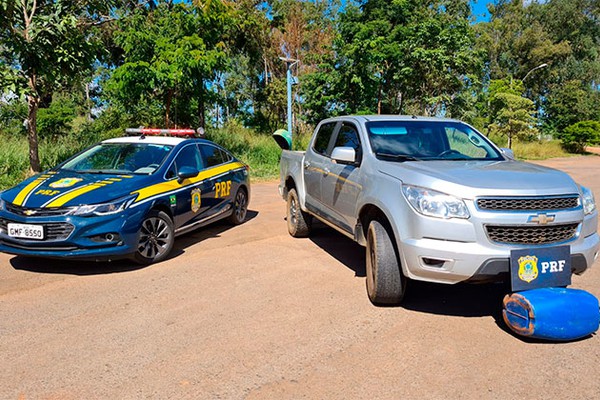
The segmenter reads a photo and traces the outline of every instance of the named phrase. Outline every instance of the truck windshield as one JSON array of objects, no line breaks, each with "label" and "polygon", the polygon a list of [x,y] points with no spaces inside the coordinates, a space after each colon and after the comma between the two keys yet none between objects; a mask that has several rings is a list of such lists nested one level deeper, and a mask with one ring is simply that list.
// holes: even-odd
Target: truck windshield
[{"label": "truck windshield", "polygon": [[122,173],[149,174],[155,171],[162,163],[171,150],[173,146],[154,144],[110,143],[102,143],[91,148],[76,156],[62,165],[61,169],[76,171],[82,173],[92,173],[105,174]]},{"label": "truck windshield", "polygon": [[459,122],[445,121],[390,121],[372,121],[367,123],[367,129],[372,149],[376,156],[383,160],[398,161],[425,160],[502,160],[503,158],[497,149],[485,137],[468,126]]}]

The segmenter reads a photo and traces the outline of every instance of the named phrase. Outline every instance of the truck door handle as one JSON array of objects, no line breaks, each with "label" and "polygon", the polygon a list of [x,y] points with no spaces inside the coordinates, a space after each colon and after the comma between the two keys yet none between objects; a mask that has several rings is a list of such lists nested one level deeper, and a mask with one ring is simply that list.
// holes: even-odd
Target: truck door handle
[{"label": "truck door handle", "polygon": [[304,169],[308,169],[310,167],[311,163],[309,161],[305,161],[303,165],[304,167]]}]

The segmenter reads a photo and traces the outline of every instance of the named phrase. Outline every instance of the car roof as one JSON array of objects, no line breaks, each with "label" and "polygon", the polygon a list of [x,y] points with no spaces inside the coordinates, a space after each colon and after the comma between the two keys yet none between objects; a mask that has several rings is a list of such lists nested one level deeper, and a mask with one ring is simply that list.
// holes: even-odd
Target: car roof
[{"label": "car roof", "polygon": [[146,136],[126,136],[104,140],[102,143],[137,143],[152,144],[167,145],[171,145],[175,146],[189,139],[189,138],[176,137],[162,136],[157,136],[150,135]]}]

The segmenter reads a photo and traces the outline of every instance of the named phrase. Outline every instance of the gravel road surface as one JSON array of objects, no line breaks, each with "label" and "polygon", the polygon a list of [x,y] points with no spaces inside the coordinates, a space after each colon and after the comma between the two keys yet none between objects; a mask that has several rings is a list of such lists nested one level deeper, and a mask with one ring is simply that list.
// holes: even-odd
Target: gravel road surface
[{"label": "gravel road surface", "polygon": [[[222,223],[179,238],[171,259],[143,269],[129,262],[89,263],[41,260],[0,254],[0,399],[451,399],[600,399],[600,337],[596,335],[571,343],[548,343],[519,339],[505,328],[499,313],[505,288],[501,285],[439,285],[414,282],[403,307],[377,308],[370,304],[365,292],[364,249],[329,228],[319,226],[310,239],[294,239],[286,233],[285,204],[278,196],[276,182],[254,184],[248,222],[234,228]],[[569,172],[578,182],[592,187],[600,201],[600,155],[539,162]],[[573,287],[585,289],[600,298],[600,266],[598,261],[592,269],[573,279]]]}]

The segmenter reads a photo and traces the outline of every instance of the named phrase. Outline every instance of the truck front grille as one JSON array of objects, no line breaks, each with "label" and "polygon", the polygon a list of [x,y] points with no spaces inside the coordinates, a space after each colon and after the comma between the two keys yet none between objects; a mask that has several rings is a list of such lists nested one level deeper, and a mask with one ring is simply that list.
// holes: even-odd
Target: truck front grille
[{"label": "truck front grille", "polygon": [[558,243],[567,241],[575,237],[578,226],[577,222],[570,224],[541,226],[508,226],[486,225],[486,231],[489,239],[494,242],[504,244],[535,245]]},{"label": "truck front grille", "polygon": [[[55,223],[39,223],[35,225],[42,225],[44,228],[44,241],[55,241],[67,239],[74,229],[73,225],[69,223],[59,222]],[[8,230],[8,223],[14,222],[4,219],[0,219],[0,231],[6,234]],[[16,238],[13,240],[24,240],[22,239]]]},{"label": "truck front grille", "polygon": [[500,210],[523,211],[536,211],[559,210],[572,209],[579,206],[579,195],[567,195],[569,196],[549,197],[507,197],[481,198],[477,199],[477,207],[482,210],[500,211]]}]

